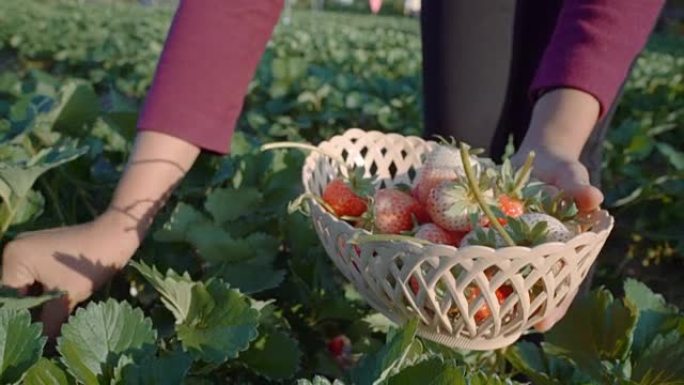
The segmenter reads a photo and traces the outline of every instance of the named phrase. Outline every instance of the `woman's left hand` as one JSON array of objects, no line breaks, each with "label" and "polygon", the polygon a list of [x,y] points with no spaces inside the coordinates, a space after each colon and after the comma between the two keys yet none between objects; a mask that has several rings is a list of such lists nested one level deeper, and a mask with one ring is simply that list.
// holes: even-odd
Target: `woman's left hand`
[{"label": "woman's left hand", "polygon": [[[604,197],[601,191],[597,188],[591,185],[588,170],[578,159],[564,158],[563,156],[554,154],[548,150],[541,148],[535,150],[535,158],[532,175],[542,181],[556,187],[573,198],[580,212],[586,213],[594,211],[599,209]],[[528,154],[521,151],[515,154],[511,159],[513,165],[519,166],[523,164]]]},{"label": "woman's left hand", "polygon": [[[600,107],[598,100],[588,93],[576,89],[560,88],[546,93],[538,99],[535,105],[529,129],[518,151],[512,158],[513,165],[519,166],[524,162],[529,152],[534,151],[536,155],[532,175],[545,182],[558,188],[573,198],[580,212],[588,213],[599,209],[604,197],[599,189],[591,185],[588,170],[579,160],[581,152],[598,119]],[[575,290],[566,299],[562,307],[553,312],[535,326],[538,331],[543,332],[548,331],[564,316],[577,293]]]}]

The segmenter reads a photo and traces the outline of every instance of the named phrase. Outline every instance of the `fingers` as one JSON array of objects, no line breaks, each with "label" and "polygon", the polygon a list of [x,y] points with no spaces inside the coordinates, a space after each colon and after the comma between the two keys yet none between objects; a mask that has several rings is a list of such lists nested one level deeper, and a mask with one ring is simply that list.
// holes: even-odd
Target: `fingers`
[{"label": "fingers", "polygon": [[556,185],[562,190],[574,198],[576,204],[580,212],[590,212],[598,209],[603,201],[604,197],[601,191],[589,183],[589,176],[586,168],[579,163],[575,163],[568,166],[558,174],[556,181]]},{"label": "fingers", "polygon": [[29,287],[35,282],[35,278],[32,272],[25,263],[28,257],[22,250],[21,244],[17,242],[10,242],[5,247],[3,251],[2,275],[0,279],[3,285],[14,288],[19,289],[21,294],[24,295],[27,293]]}]

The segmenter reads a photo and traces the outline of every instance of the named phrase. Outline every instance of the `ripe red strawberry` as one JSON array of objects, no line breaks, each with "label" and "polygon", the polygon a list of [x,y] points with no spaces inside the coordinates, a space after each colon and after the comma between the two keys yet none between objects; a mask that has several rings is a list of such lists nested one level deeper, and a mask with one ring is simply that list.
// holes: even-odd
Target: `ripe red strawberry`
[{"label": "ripe red strawberry", "polygon": [[351,217],[360,217],[367,209],[368,200],[354,191],[351,185],[346,182],[341,178],[336,178],[329,183],[325,188],[322,197],[323,201],[329,205],[338,217],[348,216]]},{"label": "ripe red strawberry", "polygon": [[414,295],[417,295],[419,291],[419,284],[416,277],[415,276],[411,276],[409,279],[409,286]]},{"label": "ripe red strawberry", "polygon": [[481,218],[481,209],[467,185],[459,181],[453,182],[446,181],[441,183],[436,187],[431,190],[426,203],[426,209],[433,222],[443,228],[450,231],[468,231],[471,227],[471,217],[474,215]]},{"label": "ripe red strawberry", "polygon": [[399,234],[403,232],[411,230],[415,225],[414,221],[424,216],[424,210],[418,201],[409,194],[397,189],[389,188],[376,191],[373,204],[373,217],[375,230],[380,233],[391,234]]},{"label": "ripe red strawberry", "polygon": [[434,243],[458,246],[461,240],[466,233],[464,232],[454,232],[446,230],[433,223],[426,223],[421,225],[415,233],[415,237],[421,239]]},{"label": "ripe red strawberry", "polygon": [[334,337],[327,342],[327,346],[328,350],[334,357],[338,357],[342,355],[347,354],[351,351],[351,342],[347,336],[342,334]]},{"label": "ripe red strawberry", "polygon": [[[505,284],[496,289],[495,294],[500,305],[512,294],[513,290],[510,285]],[[485,302],[475,314],[474,318],[477,324],[482,322],[491,316],[491,309]],[[476,286],[469,289],[468,296],[468,301],[471,302],[475,300],[480,294],[480,288]]]},{"label": "ripe red strawberry", "polygon": [[513,292],[513,287],[507,284],[505,284],[501,286],[495,291],[495,293],[499,302],[499,304],[502,304]]},{"label": "ripe red strawberry", "polygon": [[499,207],[505,216],[516,218],[524,214],[524,203],[519,199],[517,199],[505,194],[501,194],[498,198]]}]

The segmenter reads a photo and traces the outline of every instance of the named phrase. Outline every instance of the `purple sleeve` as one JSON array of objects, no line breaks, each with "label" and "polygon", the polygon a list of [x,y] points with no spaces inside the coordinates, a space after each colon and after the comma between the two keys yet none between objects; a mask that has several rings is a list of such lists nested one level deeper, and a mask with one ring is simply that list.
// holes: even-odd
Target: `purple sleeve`
[{"label": "purple sleeve", "polygon": [[173,21],[150,89],[138,123],[139,130],[150,130],[164,133],[183,139],[204,149],[220,153],[228,153],[235,124],[240,113],[248,86],[278,19],[283,6],[283,0],[182,0]]},{"label": "purple sleeve", "polygon": [[531,87],[532,96],[537,96],[546,89],[565,87],[580,89],[593,95],[601,104],[601,118],[613,102],[620,87],[627,75],[632,62],[643,48],[664,4],[665,0],[566,0],[561,11],[554,33],[542,59]]}]

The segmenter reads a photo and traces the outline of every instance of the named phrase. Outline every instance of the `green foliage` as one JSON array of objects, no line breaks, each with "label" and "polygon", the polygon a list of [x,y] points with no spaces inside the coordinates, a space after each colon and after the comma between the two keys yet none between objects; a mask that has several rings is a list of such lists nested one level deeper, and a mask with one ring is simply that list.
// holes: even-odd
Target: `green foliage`
[{"label": "green foliage", "polygon": [[257,336],[257,326],[258,312],[250,307],[245,298],[235,290],[229,289],[227,285],[220,280],[210,280],[206,282],[191,282],[187,275],[181,276],[171,271],[164,277],[156,270],[144,264],[133,264],[164,296],[166,308],[173,313],[176,319],[176,331],[184,349],[194,357],[208,362],[219,363],[231,358],[235,358],[239,352],[246,349],[251,341]]},{"label": "green foliage", "polygon": [[5,287],[0,287],[0,307],[4,309],[10,309],[19,310],[30,309],[34,307],[39,306],[48,301],[56,298],[60,296],[61,292],[47,292],[39,296],[22,296],[18,290]]},{"label": "green foliage", "polygon": [[43,347],[45,343],[45,338],[41,337],[41,329],[40,325],[31,323],[30,314],[25,310],[18,310],[2,308],[0,311],[0,383],[12,384],[18,382],[24,375],[27,370],[40,358]]},{"label": "green foliage", "polygon": [[617,301],[604,289],[599,289],[590,295],[575,302],[566,315],[546,336],[546,342],[540,347],[524,342],[516,344],[508,353],[508,359],[513,366],[527,375],[536,383],[553,385],[558,384],[584,384],[588,383],[611,384],[617,380],[631,384],[678,384],[684,382],[684,370],[681,365],[684,354],[684,331],[680,326],[684,320],[684,315],[677,309],[666,305],[662,298],[637,281],[629,280],[625,282],[625,298]]},{"label": "green foliage", "polygon": [[145,318],[141,310],[132,308],[129,304],[117,302],[111,299],[106,302],[97,304],[91,304],[84,309],[77,310],[75,314],[62,329],[61,336],[58,340],[57,349],[60,353],[64,364],[73,376],[86,385],[97,384],[110,381],[121,358],[130,355],[137,358],[146,356],[153,352],[156,335],[150,320]]},{"label": "green foliage", "polygon": [[64,370],[58,366],[55,362],[46,358],[40,358],[27,372],[24,380],[24,384],[29,385],[68,385],[73,383]]}]

